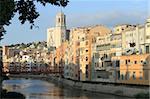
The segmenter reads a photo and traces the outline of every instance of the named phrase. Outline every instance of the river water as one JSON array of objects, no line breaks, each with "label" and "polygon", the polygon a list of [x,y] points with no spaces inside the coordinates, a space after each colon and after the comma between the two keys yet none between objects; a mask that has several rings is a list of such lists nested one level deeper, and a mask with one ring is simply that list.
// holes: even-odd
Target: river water
[{"label": "river water", "polygon": [[19,92],[25,95],[26,97],[26,99],[134,99],[132,98],[122,97],[118,96],[105,94],[90,92],[78,90],[76,89],[77,90],[70,88],[65,88],[57,85],[53,83],[41,80],[29,79],[19,78],[15,78],[17,79],[12,79],[3,81],[3,88],[7,89],[7,91],[12,91]]}]

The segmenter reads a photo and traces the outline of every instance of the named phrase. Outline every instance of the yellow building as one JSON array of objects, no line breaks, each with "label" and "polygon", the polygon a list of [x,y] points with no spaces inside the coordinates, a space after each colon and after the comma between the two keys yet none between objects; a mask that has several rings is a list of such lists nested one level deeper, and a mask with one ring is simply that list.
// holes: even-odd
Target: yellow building
[{"label": "yellow building", "polygon": [[90,44],[88,36],[89,36],[88,28],[81,28],[80,33],[79,40],[80,44],[79,53],[79,58],[80,72],[80,80],[90,80],[90,71],[89,73],[90,65],[90,56],[89,58],[90,53],[90,49],[88,48],[90,48]]},{"label": "yellow building", "polygon": [[[81,27],[73,29],[72,30],[70,33],[70,53],[71,51],[70,58],[71,60],[74,65],[74,66],[71,67],[76,67],[75,71],[75,75],[78,75],[80,80],[84,81],[87,80],[91,80],[91,75],[92,69],[91,71],[92,65],[92,56],[94,51],[93,47],[96,42],[96,39],[98,35],[99,37],[105,34],[110,33],[110,29],[107,28],[101,25],[95,25],[97,26],[87,27]],[[80,76],[78,74],[79,72]],[[77,64],[77,67],[76,66]]]},{"label": "yellow building", "polygon": [[81,73],[83,69],[82,68],[80,60],[80,43],[82,47],[82,42],[81,44],[80,39],[82,39],[82,36],[85,37],[84,35],[85,29],[83,28],[73,28],[75,29],[71,29],[70,34],[70,38],[69,42],[68,47],[66,50],[66,57],[65,72],[65,77],[68,78],[76,80],[80,80],[84,77],[82,77],[82,73]]}]

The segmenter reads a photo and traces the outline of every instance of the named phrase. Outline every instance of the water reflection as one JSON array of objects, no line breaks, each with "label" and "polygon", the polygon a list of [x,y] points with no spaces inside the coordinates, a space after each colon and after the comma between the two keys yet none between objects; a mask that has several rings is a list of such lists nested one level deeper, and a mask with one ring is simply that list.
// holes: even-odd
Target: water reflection
[{"label": "water reflection", "polygon": [[[87,92],[79,90],[77,90],[69,88],[63,88],[59,86],[52,83],[40,80],[26,79],[10,79],[12,80],[7,80],[3,81],[3,88],[7,89],[8,91],[12,91],[19,92],[25,95],[26,97],[26,99],[130,99],[130,98],[125,98],[117,96],[112,95],[102,94],[91,92]],[[132,97],[131,99],[134,99]]]}]

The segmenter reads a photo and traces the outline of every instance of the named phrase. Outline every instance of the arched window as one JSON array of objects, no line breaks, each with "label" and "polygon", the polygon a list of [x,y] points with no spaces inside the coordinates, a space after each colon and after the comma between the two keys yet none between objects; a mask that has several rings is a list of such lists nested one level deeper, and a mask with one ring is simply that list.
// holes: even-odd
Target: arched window
[{"label": "arched window", "polygon": [[60,23],[60,18],[58,18],[58,22]]}]

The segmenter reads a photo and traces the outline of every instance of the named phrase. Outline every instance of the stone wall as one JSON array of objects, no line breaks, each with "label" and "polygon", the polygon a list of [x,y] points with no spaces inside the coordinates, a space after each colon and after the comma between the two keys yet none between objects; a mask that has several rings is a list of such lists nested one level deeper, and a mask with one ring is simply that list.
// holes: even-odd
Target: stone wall
[{"label": "stone wall", "polygon": [[[119,85],[100,83],[93,83],[85,82],[75,81],[71,80],[58,77],[52,76],[36,75],[17,75],[14,77],[23,77],[28,78],[26,77],[32,78],[39,79],[39,78],[47,81],[52,82],[56,84],[58,84],[62,86],[74,88],[79,89],[86,91],[96,92],[110,94],[124,96],[130,97],[134,97],[136,94],[141,93],[148,93],[149,91],[149,87],[145,87],[139,86],[141,87],[135,86],[137,87],[133,86],[133,87],[125,85]],[[15,76],[10,76],[13,77]]]},{"label": "stone wall", "polygon": [[65,86],[69,86],[73,88],[80,89],[86,91],[97,92],[109,94],[118,95],[122,96],[133,97],[137,94],[142,93],[148,93],[149,91],[149,87],[145,88],[146,87],[141,88],[143,87],[132,87],[124,85],[120,85],[106,84],[94,83],[93,85],[92,83],[78,82],[66,79],[60,78],[55,78],[55,81],[60,83],[64,85]]}]

